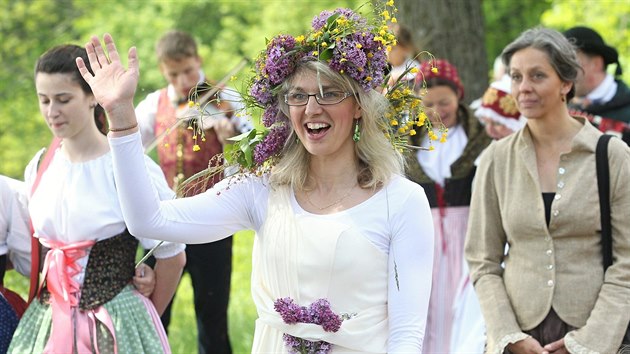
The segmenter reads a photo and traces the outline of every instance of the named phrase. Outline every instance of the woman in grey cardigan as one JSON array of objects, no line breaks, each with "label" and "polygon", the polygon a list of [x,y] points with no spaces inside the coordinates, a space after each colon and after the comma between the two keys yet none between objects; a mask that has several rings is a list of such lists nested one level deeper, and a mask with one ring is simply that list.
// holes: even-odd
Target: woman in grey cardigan
[{"label": "woman in grey cardigan", "polygon": [[[501,353],[505,350],[512,353],[613,353],[618,350],[630,318],[630,185],[630,150],[620,139],[612,139],[608,148],[610,172],[611,213],[614,263],[604,273],[600,240],[600,215],[595,163],[595,147],[601,133],[584,118],[569,116],[566,103],[574,94],[574,82],[580,69],[573,46],[558,31],[536,27],[526,31],[503,50],[502,57],[509,70],[512,82],[512,92],[520,112],[529,119],[524,129],[491,145],[482,156],[473,190],[470,219],[465,252],[487,327],[487,353]],[[510,250],[505,254],[506,243]]]}]

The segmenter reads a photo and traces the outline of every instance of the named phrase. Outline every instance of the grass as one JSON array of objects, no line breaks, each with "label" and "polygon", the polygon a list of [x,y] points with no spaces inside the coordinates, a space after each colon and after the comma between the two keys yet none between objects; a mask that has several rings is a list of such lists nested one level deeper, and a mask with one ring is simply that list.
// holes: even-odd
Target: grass
[{"label": "grass", "polygon": [[[236,234],[233,241],[233,267],[230,300],[228,312],[229,330],[233,353],[238,354],[250,353],[253,339],[254,322],[257,317],[250,290],[251,262],[251,253],[254,236],[252,231],[244,231]],[[169,332],[169,340],[173,354],[197,354],[197,333],[190,278],[185,274],[180,284],[174,304]],[[15,272],[8,272],[5,277],[5,286],[17,292],[26,298],[28,291],[28,280]]]}]

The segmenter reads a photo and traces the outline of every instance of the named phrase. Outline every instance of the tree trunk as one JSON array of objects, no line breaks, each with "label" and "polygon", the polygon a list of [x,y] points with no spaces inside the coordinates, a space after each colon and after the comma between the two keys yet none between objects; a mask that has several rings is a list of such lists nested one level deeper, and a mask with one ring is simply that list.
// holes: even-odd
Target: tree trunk
[{"label": "tree trunk", "polygon": [[417,48],[421,51],[425,50],[431,52],[437,59],[446,59],[456,66],[465,89],[465,95],[464,100],[469,103],[483,94],[489,83],[487,57],[484,36],[484,25],[481,0],[399,0],[395,3],[399,11],[397,17],[399,23],[407,27],[412,31]]}]

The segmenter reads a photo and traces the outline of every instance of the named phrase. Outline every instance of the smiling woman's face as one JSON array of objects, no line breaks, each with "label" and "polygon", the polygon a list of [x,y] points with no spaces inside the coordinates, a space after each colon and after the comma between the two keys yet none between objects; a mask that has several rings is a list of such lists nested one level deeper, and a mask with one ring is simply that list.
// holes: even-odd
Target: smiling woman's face
[{"label": "smiling woman's face", "polygon": [[444,85],[437,85],[428,88],[426,93],[423,97],[423,103],[426,108],[431,120],[435,124],[439,124],[440,120],[448,128],[454,127],[457,123],[458,95],[451,87]]},{"label": "smiling woman's face", "polygon": [[[354,120],[361,117],[361,110],[354,97],[351,95],[338,103],[330,105],[320,105],[313,95],[309,97],[306,106],[289,106],[290,121],[298,137],[307,150],[312,154],[316,156],[336,154],[342,150],[349,149],[354,150],[352,136],[354,125]],[[288,95],[299,93],[311,95],[320,93],[320,89],[324,93],[343,90],[332,85],[325,79],[318,79],[316,73],[306,70],[293,79]]]}]

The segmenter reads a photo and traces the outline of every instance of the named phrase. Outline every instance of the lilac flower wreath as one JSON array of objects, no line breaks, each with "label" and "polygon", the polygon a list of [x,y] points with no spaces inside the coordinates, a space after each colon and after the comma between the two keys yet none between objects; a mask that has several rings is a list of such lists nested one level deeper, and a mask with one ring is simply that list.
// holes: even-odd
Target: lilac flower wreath
[{"label": "lilac flower wreath", "polygon": [[[340,315],[333,312],[328,299],[318,299],[307,307],[298,305],[290,298],[278,298],[274,303],[274,309],[282,318],[286,324],[309,323],[323,326],[322,327],[325,332],[337,332],[340,328],[343,320],[352,317],[346,314]],[[331,344],[325,341],[312,341],[290,335],[285,333],[283,339],[290,354],[326,354],[330,352],[332,348]]]},{"label": "lilac flower wreath", "polygon": [[[387,66],[387,51],[395,42],[395,38],[386,25],[386,21],[391,19],[387,9],[380,13],[382,22],[380,26],[369,24],[366,19],[352,10],[345,8],[339,8],[333,11],[323,11],[311,21],[312,29],[308,34],[295,37],[285,34],[278,35],[267,42],[266,49],[258,55],[254,67],[254,75],[249,81],[245,99],[249,106],[262,109],[262,130],[255,130],[232,139],[235,143],[226,156],[229,162],[235,162],[246,169],[270,167],[279,155],[290,132],[288,118],[279,110],[277,91],[280,86],[294,71],[298,62],[302,60],[316,60],[328,63],[331,68],[356,80],[365,91],[381,88],[385,81]],[[386,4],[393,7],[393,1]]]}]

